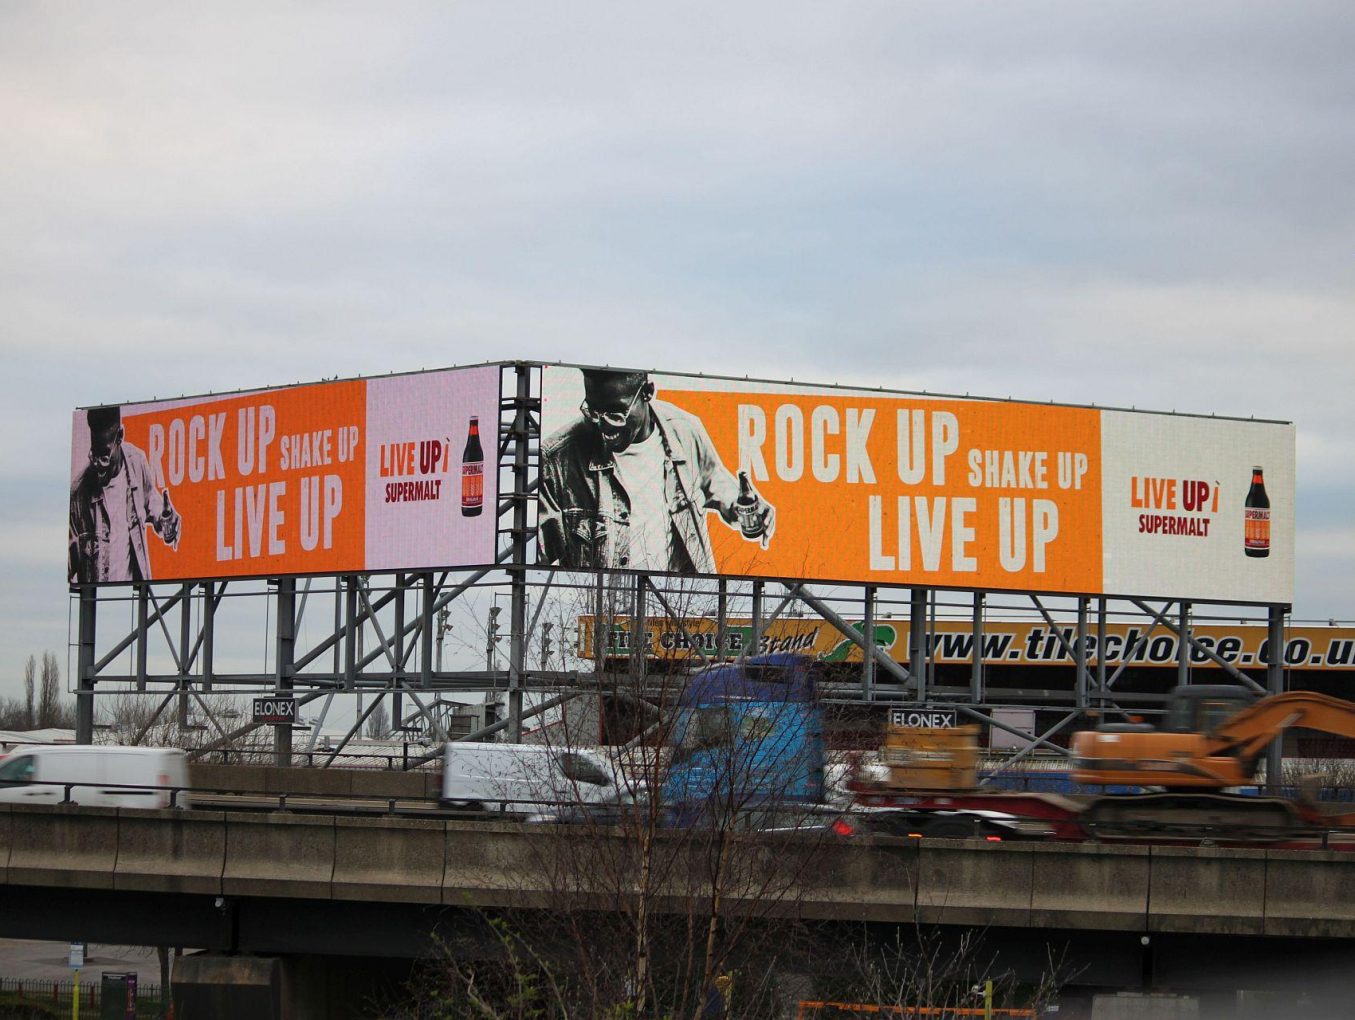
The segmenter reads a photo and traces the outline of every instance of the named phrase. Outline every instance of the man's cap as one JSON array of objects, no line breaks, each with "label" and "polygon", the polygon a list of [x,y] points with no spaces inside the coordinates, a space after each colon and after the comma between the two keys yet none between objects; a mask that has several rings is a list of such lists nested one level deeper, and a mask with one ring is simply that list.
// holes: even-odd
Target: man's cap
[{"label": "man's cap", "polygon": [[87,421],[91,432],[96,432],[119,426],[121,422],[119,405],[109,405],[87,409]]}]

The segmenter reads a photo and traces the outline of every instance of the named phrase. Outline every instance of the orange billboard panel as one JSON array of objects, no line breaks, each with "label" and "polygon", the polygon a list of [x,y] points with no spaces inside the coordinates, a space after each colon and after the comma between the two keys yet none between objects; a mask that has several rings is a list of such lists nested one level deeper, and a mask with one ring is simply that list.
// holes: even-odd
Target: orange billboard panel
[{"label": "orange billboard panel", "polygon": [[756,394],[666,390],[667,399],[705,422],[716,449],[732,451],[757,494],[777,509],[776,531],[766,550],[729,529],[713,529],[712,540],[723,573],[889,583],[920,580],[936,586],[1097,591],[1101,586],[1100,537],[1099,419],[1095,410],[986,402],[792,394]]}]

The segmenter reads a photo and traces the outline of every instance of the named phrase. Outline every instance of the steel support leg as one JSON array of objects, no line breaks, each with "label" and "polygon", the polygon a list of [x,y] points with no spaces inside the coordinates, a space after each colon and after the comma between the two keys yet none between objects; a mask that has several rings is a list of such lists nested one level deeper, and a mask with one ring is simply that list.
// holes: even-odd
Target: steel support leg
[{"label": "steel support leg", "polygon": [[755,580],[752,584],[752,629],[750,646],[744,653],[745,658],[760,654],[763,623],[763,600],[764,582]]},{"label": "steel support leg", "polygon": [[1104,707],[1107,693],[1106,635],[1108,619],[1107,599],[1103,595],[1098,599],[1097,618],[1097,658],[1096,673],[1097,707]]},{"label": "steel support leg", "polygon": [[431,687],[433,661],[433,644],[435,624],[435,615],[434,606],[436,595],[433,572],[421,572],[420,577],[420,587],[422,595],[420,642],[420,688],[425,690]]},{"label": "steel support leg", "polygon": [[204,693],[213,690],[214,676],[215,628],[215,614],[217,606],[217,594],[215,582],[207,581],[202,584],[203,602],[201,626],[202,634],[201,686]]},{"label": "steel support leg", "polygon": [[[1273,695],[1284,692],[1284,655],[1285,651],[1284,628],[1285,606],[1273,605],[1269,607],[1268,624],[1267,693]],[[1278,794],[1282,781],[1283,749],[1283,732],[1272,741],[1267,750],[1266,789],[1268,793]]]},{"label": "steel support leg", "polygon": [[[874,645],[875,639],[876,586],[865,586],[864,593],[863,635],[866,639],[868,648]],[[875,656],[864,652],[862,657],[861,692],[862,699],[868,702],[874,700]]]},{"label": "steel support leg", "polygon": [[1075,695],[1075,703],[1078,710],[1083,712],[1088,706],[1088,650],[1087,646],[1088,614],[1088,599],[1080,596],[1077,600],[1078,609],[1077,614]]},{"label": "steel support leg", "polygon": [[393,673],[392,684],[391,718],[394,727],[400,727],[403,709],[403,691],[407,683],[408,671],[408,657],[411,649],[406,641],[406,599],[410,586],[411,575],[401,573],[396,575],[396,586],[399,594],[395,603],[395,624],[392,639],[395,643],[395,657],[397,666]]},{"label": "steel support leg", "polygon": [[355,687],[358,655],[358,588],[356,576],[348,575],[343,578],[343,611],[344,615],[343,624],[343,682],[345,689],[351,690]]},{"label": "steel support leg", "polygon": [[530,485],[528,456],[530,435],[529,406],[531,395],[531,366],[524,364],[515,367],[516,385],[513,434],[512,558],[510,568],[511,603],[510,610],[510,651],[508,696],[509,740],[520,744],[522,733],[524,670],[526,649],[528,492]]},{"label": "steel support leg", "polygon": [[1177,657],[1177,686],[1184,686],[1190,684],[1191,638],[1191,603],[1183,600],[1179,603],[1178,624]]},{"label": "steel support leg", "polygon": [[973,596],[971,671],[971,701],[975,704],[981,704],[986,700],[985,681],[984,642],[984,625],[985,597],[984,593],[975,591]]},{"label": "steel support leg", "polygon": [[642,690],[644,677],[646,673],[647,639],[647,594],[644,575],[636,575],[633,580],[632,616],[629,624],[630,646],[631,681],[635,690]]},{"label": "steel support leg", "polygon": [[722,661],[727,658],[729,653],[727,645],[728,639],[728,581],[722,577],[718,583],[717,606],[717,625],[715,657],[717,661]]},{"label": "steel support leg", "polygon": [[916,699],[920,702],[927,701],[927,666],[926,657],[927,621],[927,589],[913,588],[910,595],[909,672],[916,685]]},{"label": "steel support leg", "polygon": [[135,586],[136,611],[137,617],[135,645],[135,662],[136,688],[140,693],[146,690],[147,677],[149,601],[149,585],[143,581]]},{"label": "steel support leg", "polygon": [[[296,606],[296,580],[291,577],[283,577],[277,581],[277,610],[275,660],[275,690],[279,696],[290,696],[293,688],[293,666],[295,655]],[[293,732],[291,723],[274,725],[275,765],[286,768],[292,764]]]},{"label": "steel support leg", "polygon": [[177,659],[178,663],[178,725],[181,732],[185,731],[189,724],[189,700],[191,656],[190,652],[191,634],[192,586],[186,583],[181,587],[180,624]]},{"label": "steel support leg", "polygon": [[93,729],[95,676],[96,613],[97,601],[96,589],[92,586],[82,586],[79,591],[78,620],[77,687],[76,742],[80,744],[92,744]]}]

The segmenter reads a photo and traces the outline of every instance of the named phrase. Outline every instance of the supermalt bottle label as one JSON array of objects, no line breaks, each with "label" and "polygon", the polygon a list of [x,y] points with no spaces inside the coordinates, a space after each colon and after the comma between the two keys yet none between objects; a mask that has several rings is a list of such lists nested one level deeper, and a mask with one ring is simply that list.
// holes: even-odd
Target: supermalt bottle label
[{"label": "supermalt bottle label", "polygon": [[468,463],[463,465],[462,482],[462,505],[463,509],[483,507],[483,463]]},{"label": "supermalt bottle label", "polygon": [[1270,510],[1266,508],[1249,508],[1245,510],[1244,533],[1244,547],[1248,550],[1268,550],[1270,545]]},{"label": "supermalt bottle label", "polygon": [[469,422],[468,433],[462,459],[462,479],[461,514],[466,517],[481,515],[483,504],[483,451],[479,435],[478,418],[472,415]]}]

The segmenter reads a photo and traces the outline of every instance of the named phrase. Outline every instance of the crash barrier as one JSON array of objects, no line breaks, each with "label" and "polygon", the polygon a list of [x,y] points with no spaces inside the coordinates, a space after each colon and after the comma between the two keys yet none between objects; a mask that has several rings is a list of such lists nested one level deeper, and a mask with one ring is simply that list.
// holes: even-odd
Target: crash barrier
[{"label": "crash barrier", "polygon": [[[437,767],[441,760],[436,757],[430,761],[421,761],[439,750],[423,744],[412,743],[402,747],[399,752],[349,751],[335,751],[332,747],[301,751],[292,751],[286,754],[291,767],[407,771]],[[278,752],[271,748],[219,749],[194,753],[192,760],[195,768],[201,765],[217,767],[242,767],[275,766],[278,760]]]},{"label": "crash barrier", "polygon": [[421,799],[436,799],[441,790],[440,762],[433,768],[409,772],[376,768],[309,768],[302,766],[192,764],[193,787],[222,792],[286,794],[320,796],[356,796]]}]

